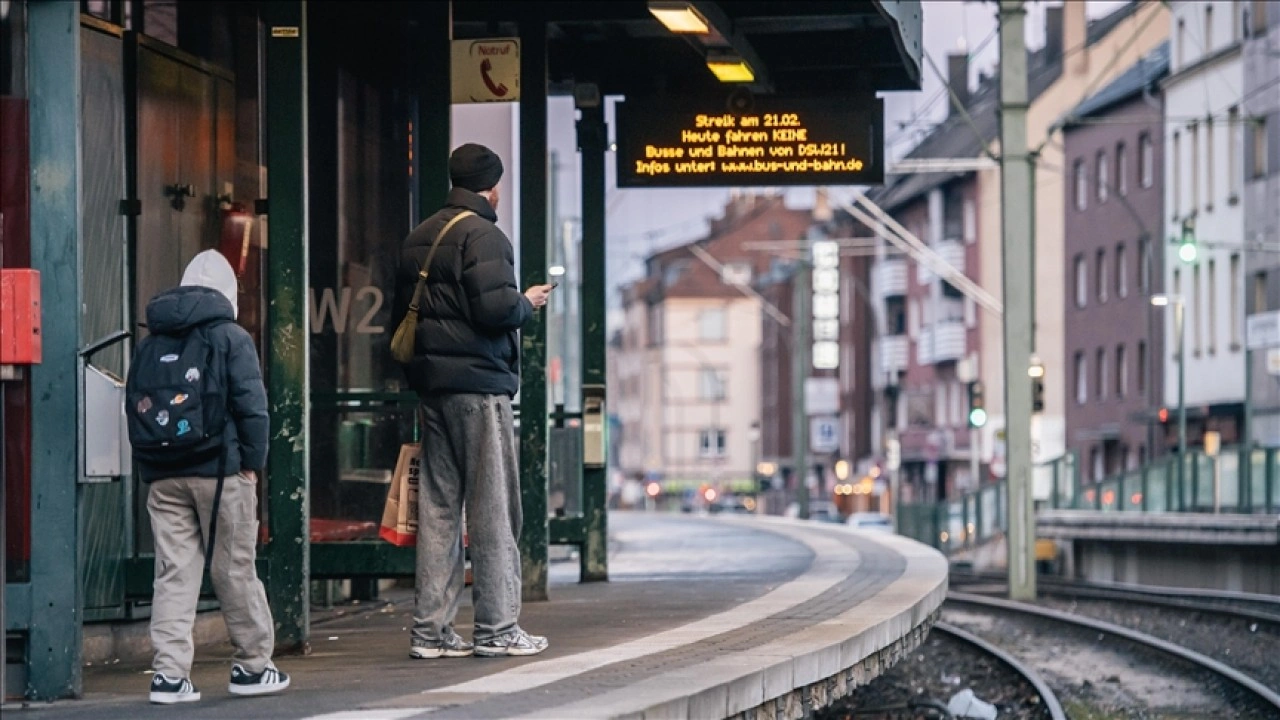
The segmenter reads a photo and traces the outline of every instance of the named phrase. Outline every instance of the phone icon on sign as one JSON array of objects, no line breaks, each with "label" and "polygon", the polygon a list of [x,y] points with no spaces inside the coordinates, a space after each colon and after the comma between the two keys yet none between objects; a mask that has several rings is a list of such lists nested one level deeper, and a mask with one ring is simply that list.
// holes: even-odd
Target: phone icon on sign
[{"label": "phone icon on sign", "polygon": [[504,97],[509,91],[506,85],[502,83],[495,83],[489,74],[492,69],[492,63],[490,59],[485,58],[480,65],[480,71],[483,82],[491,93],[497,97]]}]

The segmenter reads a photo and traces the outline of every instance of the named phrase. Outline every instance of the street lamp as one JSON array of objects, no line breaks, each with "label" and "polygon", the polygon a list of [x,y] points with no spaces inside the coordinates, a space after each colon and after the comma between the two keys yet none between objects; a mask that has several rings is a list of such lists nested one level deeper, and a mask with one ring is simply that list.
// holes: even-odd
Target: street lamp
[{"label": "street lamp", "polygon": [[1175,330],[1175,344],[1177,348],[1178,368],[1178,470],[1177,475],[1179,508],[1182,503],[1185,477],[1186,437],[1186,412],[1184,392],[1185,380],[1185,362],[1184,303],[1183,298],[1179,296],[1161,294],[1152,296],[1150,301],[1153,306],[1162,307],[1173,305]]}]

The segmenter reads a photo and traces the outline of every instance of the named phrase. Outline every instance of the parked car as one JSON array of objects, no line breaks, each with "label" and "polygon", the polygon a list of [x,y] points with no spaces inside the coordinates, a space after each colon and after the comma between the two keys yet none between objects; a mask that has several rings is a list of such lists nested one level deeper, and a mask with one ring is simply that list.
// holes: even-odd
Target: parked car
[{"label": "parked car", "polygon": [[[809,519],[816,521],[838,523],[842,522],[842,517],[833,502],[822,500],[809,500]],[[799,504],[792,501],[783,515],[793,518],[799,517]]]},{"label": "parked car", "polygon": [[860,512],[850,515],[845,524],[859,529],[888,532],[894,532],[893,521],[891,517],[880,513],[870,512]]}]

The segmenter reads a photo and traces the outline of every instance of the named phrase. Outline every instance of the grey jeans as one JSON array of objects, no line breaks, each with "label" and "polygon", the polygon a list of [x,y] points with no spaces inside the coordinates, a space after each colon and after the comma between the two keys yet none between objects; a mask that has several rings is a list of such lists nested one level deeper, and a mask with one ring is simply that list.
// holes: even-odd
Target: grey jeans
[{"label": "grey jeans", "polygon": [[512,403],[506,395],[457,395],[426,397],[423,402],[423,469],[419,489],[415,611],[412,639],[429,645],[439,642],[443,632],[453,626],[464,581],[464,559],[462,533],[464,507],[473,577],[474,640],[481,641],[515,630],[521,608],[521,566],[517,542],[522,526],[522,511]]},{"label": "grey jeans", "polygon": [[[155,543],[155,581],[150,631],[154,654],[153,669],[172,679],[189,677],[193,656],[192,630],[201,586],[216,480],[202,477],[180,477],[156,481],[150,485],[147,502]],[[235,652],[234,659],[251,673],[261,672],[271,660],[274,644],[274,627],[264,588],[257,575],[255,559],[258,532],[257,485],[239,473],[225,477],[210,575]]]}]

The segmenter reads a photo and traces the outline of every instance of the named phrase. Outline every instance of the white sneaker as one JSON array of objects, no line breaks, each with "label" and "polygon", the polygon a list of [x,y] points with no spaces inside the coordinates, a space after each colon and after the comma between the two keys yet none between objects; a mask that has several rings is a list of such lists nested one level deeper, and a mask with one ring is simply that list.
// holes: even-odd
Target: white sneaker
[{"label": "white sneaker", "polygon": [[255,674],[250,673],[241,664],[233,664],[228,690],[231,694],[243,696],[252,696],[269,694],[281,691],[290,686],[290,677],[276,668],[273,663],[269,662],[262,672]]},{"label": "white sneaker", "polygon": [[487,657],[508,656],[526,656],[537,655],[548,648],[548,638],[530,635],[520,628],[503,635],[475,642],[474,647],[474,655]]}]

